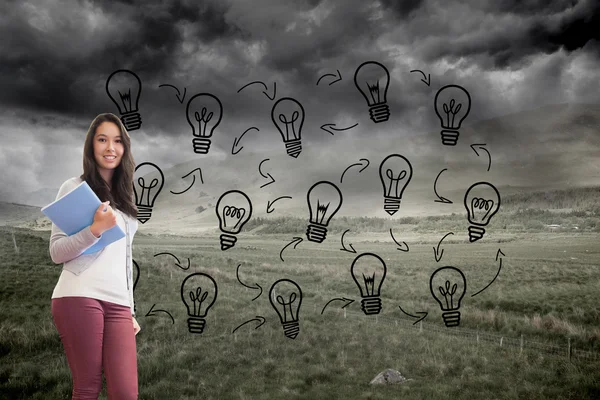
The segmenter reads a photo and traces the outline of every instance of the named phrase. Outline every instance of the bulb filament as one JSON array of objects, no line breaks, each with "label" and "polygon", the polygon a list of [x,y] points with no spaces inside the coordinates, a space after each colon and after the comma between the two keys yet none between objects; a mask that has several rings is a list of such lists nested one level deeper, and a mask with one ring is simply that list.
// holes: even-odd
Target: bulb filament
[{"label": "bulb filament", "polygon": [[[391,169],[387,169],[386,172],[386,176],[390,179],[391,183],[389,187],[388,192],[386,196],[390,197],[394,197],[398,198],[400,196],[399,191],[399,181],[403,179],[406,175],[407,174],[406,170],[402,170],[398,175],[398,177],[394,178],[393,172]],[[394,190],[395,195],[392,195],[392,187]]]},{"label": "bulb filament", "polygon": [[290,120],[287,120],[287,118],[284,114],[280,114],[278,118],[285,126],[285,141],[289,141],[290,139],[290,131],[291,131],[293,139],[297,139],[294,124],[298,119],[299,117],[299,112],[295,110],[292,114],[292,115]]}]

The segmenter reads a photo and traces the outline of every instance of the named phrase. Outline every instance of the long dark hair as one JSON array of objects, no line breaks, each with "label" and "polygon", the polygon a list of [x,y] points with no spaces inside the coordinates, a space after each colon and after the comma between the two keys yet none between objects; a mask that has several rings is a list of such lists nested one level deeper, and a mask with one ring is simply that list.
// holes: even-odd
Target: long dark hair
[{"label": "long dark hair", "polygon": [[[137,218],[137,207],[134,201],[133,177],[135,172],[135,162],[131,150],[131,142],[129,134],[120,119],[115,115],[111,113],[104,113],[97,116],[91,123],[86,136],[83,155],[83,174],[79,177],[85,181],[96,194],[101,201],[110,201],[110,206],[117,209],[133,218]],[[93,140],[98,126],[104,122],[112,122],[119,128],[124,150],[120,163],[114,171],[112,178],[111,186],[110,188],[99,173],[94,154]]]}]

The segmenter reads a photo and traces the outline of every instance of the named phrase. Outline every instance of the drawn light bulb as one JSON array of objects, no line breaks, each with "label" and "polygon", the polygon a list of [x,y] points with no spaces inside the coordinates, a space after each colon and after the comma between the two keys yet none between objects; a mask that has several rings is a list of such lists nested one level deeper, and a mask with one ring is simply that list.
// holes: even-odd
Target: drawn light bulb
[{"label": "drawn light bulb", "polygon": [[293,281],[288,279],[280,279],[274,283],[271,287],[269,294],[270,303],[276,311],[279,316],[284,332],[285,336],[291,339],[295,339],[300,331],[299,320],[299,311],[302,300],[302,292],[300,286]]},{"label": "drawn light bulb", "polygon": [[320,243],[325,239],[328,225],[331,219],[337,212],[341,206],[343,198],[340,189],[333,183],[326,181],[319,181],[312,186],[307,193],[307,199],[310,213],[309,220],[310,222],[307,228],[307,237],[309,241]]},{"label": "drawn light bulb", "polygon": [[[150,162],[145,162],[136,166],[135,171],[139,177],[134,180],[135,203],[138,209],[137,220],[143,224],[150,219],[156,198],[162,189],[164,184],[164,176],[159,167]],[[155,176],[151,176],[157,173],[159,174]],[[149,175],[153,178],[150,180]],[[148,179],[148,184],[145,183]]]},{"label": "drawn light bulb", "polygon": [[305,112],[303,107],[296,99],[285,97],[278,100],[274,105],[272,109],[271,116],[273,122],[281,135],[287,151],[287,154],[292,157],[297,158],[302,149],[301,142],[301,132],[305,117]]},{"label": "drawn light bulb", "polygon": [[354,76],[354,82],[356,86],[368,103],[370,116],[371,120],[376,123],[387,121],[389,119],[390,113],[386,97],[389,86],[390,77],[389,72],[385,66],[375,61],[369,61],[361,64],[357,69]]},{"label": "drawn light bulb", "polygon": [[139,113],[139,106],[138,104],[142,87],[140,78],[132,71],[124,69],[120,69],[112,73],[107,80],[106,85],[106,91],[111,100],[115,103],[121,115],[121,120],[128,131],[139,129],[141,125],[141,117]]},{"label": "drawn light bulb", "polygon": [[371,253],[363,253],[356,257],[352,263],[350,271],[352,276],[360,291],[362,299],[361,304],[361,308],[365,314],[369,315],[374,314],[379,314],[382,308],[380,296],[380,292],[382,284],[386,276],[387,269],[384,260],[378,255]]},{"label": "drawn light bulb", "polygon": [[222,233],[220,237],[221,250],[226,250],[234,246],[237,240],[235,235],[239,233],[243,226],[249,219],[252,213],[252,204],[248,196],[243,192],[236,190],[231,190],[224,193],[219,199],[216,206],[216,212],[219,219],[219,226]]},{"label": "drawn light bulb", "polygon": [[496,214],[499,209],[501,201],[499,193],[495,186],[487,182],[477,182],[466,191],[464,199],[464,204],[467,211],[469,224],[473,224],[468,229],[470,242],[474,242],[482,238],[485,232],[484,227],[488,225],[492,216]]},{"label": "drawn light bulb", "polygon": [[462,122],[469,113],[471,106],[471,99],[469,94],[463,87],[456,85],[446,85],[437,92],[434,101],[435,111],[441,122],[442,132],[441,130],[442,144],[452,146],[457,144],[459,134],[459,130]]},{"label": "drawn light bulb", "polygon": [[458,326],[460,322],[460,314],[459,310],[461,301],[466,291],[466,279],[461,270],[451,266],[446,266],[438,269],[431,275],[430,282],[430,290],[433,296],[440,306],[442,311],[442,316],[446,327]]},{"label": "drawn light bulb", "polygon": [[413,171],[411,163],[404,156],[397,154],[392,154],[385,158],[380,165],[379,174],[383,185],[384,201],[384,210],[391,215],[395,214],[399,209],[403,194],[405,189],[412,177]]},{"label": "drawn light bulb", "polygon": [[191,97],[188,102],[186,108],[186,117],[189,124],[192,128],[192,133],[194,137],[192,141],[194,152],[198,154],[207,154],[211,144],[211,138],[215,129],[221,121],[222,117],[223,109],[221,101],[213,95],[208,93],[200,93]]},{"label": "drawn light bulb", "polygon": [[181,296],[183,303],[187,306],[188,321],[188,329],[190,333],[195,333],[199,334],[203,333],[206,323],[205,319],[210,308],[214,304],[217,297],[218,289],[215,280],[209,275],[202,273],[194,273],[187,276],[183,281],[181,287]]}]

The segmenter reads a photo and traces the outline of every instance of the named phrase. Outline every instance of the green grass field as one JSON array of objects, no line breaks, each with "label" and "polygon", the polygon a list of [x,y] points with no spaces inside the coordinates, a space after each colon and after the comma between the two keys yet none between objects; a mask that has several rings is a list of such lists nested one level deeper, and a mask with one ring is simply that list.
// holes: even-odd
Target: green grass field
[{"label": "green grass field", "polygon": [[[340,251],[340,234],[331,235],[322,245],[305,241],[284,250],[282,263],[279,251],[297,235],[240,235],[234,248],[221,252],[217,234],[198,238],[137,236],[134,240],[134,258],[141,269],[135,291],[137,314],[142,330],[137,337],[140,399],[535,399],[600,399],[600,362],[547,354],[531,348],[528,343],[544,343],[566,347],[569,338],[574,349],[600,352],[600,234],[588,232],[580,234],[548,233],[513,235],[509,239],[491,236],[472,244],[457,235],[443,242],[444,257],[437,263],[432,250],[444,234],[404,237],[411,250],[402,252],[385,233],[364,234],[351,240],[357,254]],[[48,232],[18,231],[14,236],[20,252],[17,256],[9,227],[0,229],[0,399],[70,399],[71,378],[62,346],[51,318],[50,298],[62,267],[52,263],[48,251]],[[459,266],[467,278],[467,292],[461,304],[461,328],[513,338],[525,337],[525,351],[432,331],[408,328],[414,320],[400,312],[399,306],[409,313],[429,312],[423,324],[445,331],[440,310],[429,291],[429,277],[436,268],[446,265]],[[350,276],[350,264],[362,252],[373,252],[385,259],[388,271],[382,290],[383,311],[378,318],[361,314],[359,290]],[[218,282],[218,299],[209,312],[204,334],[188,333],[186,310],[179,293],[183,279],[192,272],[206,272]],[[300,333],[294,341],[285,337],[277,315],[267,299],[271,284],[279,278],[290,278],[300,285],[304,294],[300,315]],[[412,381],[392,386],[369,385],[369,380],[388,367],[399,371]],[[343,297],[353,299],[345,319],[339,302],[331,303],[322,315],[321,310],[330,299]],[[501,273],[489,288],[474,297],[470,295],[488,285],[498,270],[497,249],[504,253]],[[252,301],[259,291],[242,286],[235,275],[239,263],[240,280],[249,285],[260,284],[264,294]],[[172,252],[186,267],[189,256],[191,267],[187,271],[180,269],[170,255],[153,256],[161,252]],[[256,316],[265,317],[266,323],[256,330],[256,322],[248,323],[232,334],[233,329]],[[175,322],[165,313],[145,316],[152,306],[171,312]],[[100,398],[107,399],[105,388]]]}]

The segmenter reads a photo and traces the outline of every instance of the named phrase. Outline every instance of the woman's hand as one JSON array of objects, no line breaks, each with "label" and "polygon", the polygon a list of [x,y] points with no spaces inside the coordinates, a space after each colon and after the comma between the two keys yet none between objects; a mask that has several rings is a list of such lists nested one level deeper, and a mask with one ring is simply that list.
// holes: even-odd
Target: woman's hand
[{"label": "woman's hand", "polygon": [[132,316],[132,318],[134,329],[134,334],[137,335],[141,329],[141,328],[137,322],[135,318],[135,317]]}]

